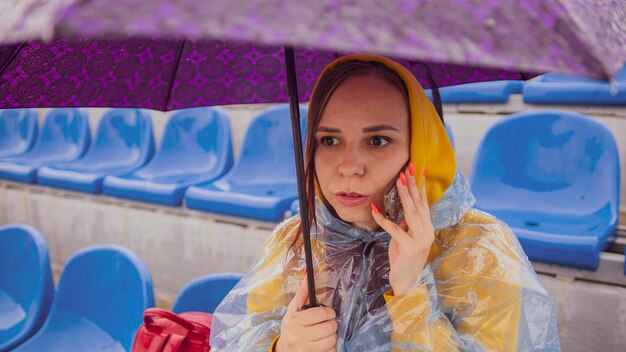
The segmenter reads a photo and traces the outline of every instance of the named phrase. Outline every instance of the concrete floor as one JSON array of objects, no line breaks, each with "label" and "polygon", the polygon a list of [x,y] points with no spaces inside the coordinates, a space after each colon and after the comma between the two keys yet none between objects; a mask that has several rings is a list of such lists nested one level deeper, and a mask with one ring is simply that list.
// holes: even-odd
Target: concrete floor
[{"label": "concrete floor", "polygon": [[574,280],[570,278],[539,275],[540,279],[554,299],[557,306],[557,319],[562,351],[623,351],[626,344],[626,287],[596,283],[594,282]]}]

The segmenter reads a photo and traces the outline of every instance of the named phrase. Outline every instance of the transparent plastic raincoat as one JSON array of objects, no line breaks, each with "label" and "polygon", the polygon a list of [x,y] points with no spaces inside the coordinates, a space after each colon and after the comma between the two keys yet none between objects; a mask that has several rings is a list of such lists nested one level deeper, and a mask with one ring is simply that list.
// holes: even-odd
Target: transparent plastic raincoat
[{"label": "transparent plastic raincoat", "polygon": [[[385,231],[360,229],[335,217],[318,198],[316,204],[316,220],[311,227],[316,294],[319,303],[336,309],[338,325],[338,351],[552,351],[560,350],[553,301],[541,284],[520,245],[508,226],[487,214],[473,209],[474,200],[468,183],[462,175],[455,172],[454,154],[444,129],[430,102],[413,76],[391,60],[371,55],[352,55],[338,60],[327,68],[347,60],[367,60],[381,62],[398,73],[408,87],[412,127],[411,158],[418,170],[428,166],[427,191],[435,237],[426,265],[418,279],[416,288],[403,297],[395,297],[388,280],[389,268],[388,248],[390,237]],[[281,223],[266,242],[250,271],[222,302],[214,313],[211,340],[212,351],[271,351],[276,343],[287,307],[301,284],[305,267],[299,214]]]}]

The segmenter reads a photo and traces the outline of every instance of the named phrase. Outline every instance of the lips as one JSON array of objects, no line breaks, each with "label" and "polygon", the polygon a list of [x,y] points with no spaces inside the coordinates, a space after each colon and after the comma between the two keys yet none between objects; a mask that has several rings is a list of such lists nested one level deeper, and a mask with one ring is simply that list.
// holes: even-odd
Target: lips
[{"label": "lips", "polygon": [[361,194],[354,192],[339,192],[334,194],[335,198],[338,202],[344,206],[351,207],[355,207],[361,205],[365,203],[369,200],[369,196]]}]

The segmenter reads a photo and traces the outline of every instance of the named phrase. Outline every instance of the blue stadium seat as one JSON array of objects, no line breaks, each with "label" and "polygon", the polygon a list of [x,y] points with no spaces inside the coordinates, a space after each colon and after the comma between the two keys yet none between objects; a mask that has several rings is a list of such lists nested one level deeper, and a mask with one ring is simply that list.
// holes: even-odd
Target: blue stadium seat
[{"label": "blue stadium seat", "polygon": [[230,121],[224,110],[219,108],[208,108],[204,107],[180,110],[170,118],[165,128],[160,147],[151,162],[142,168],[131,173],[119,176],[109,176],[104,179],[103,192],[108,195],[142,201],[174,206],[180,205],[185,191],[190,185],[197,184],[213,180],[222,175],[232,167],[233,160]]},{"label": "blue stadium seat", "polygon": [[9,109],[0,111],[0,158],[16,156],[29,150],[32,146],[35,140],[38,131],[37,118],[37,111],[29,109]]},{"label": "blue stadium seat", "polygon": [[99,124],[96,140],[82,158],[67,163],[52,167],[41,167],[37,173],[37,180],[38,184],[97,194],[102,192],[102,183],[105,176],[132,172],[147,163],[154,153],[154,141],[150,114],[147,110],[131,109],[111,109],[104,114]]},{"label": "blue stadium seat", "polygon": [[594,270],[599,266],[599,254],[615,240],[618,217],[620,180],[619,159],[616,143],[610,131],[599,123],[581,114],[556,110],[539,110],[515,114],[493,125],[484,138],[476,156],[472,178],[472,188],[477,201],[476,208],[491,213],[509,225],[517,236],[530,259],[539,261]]},{"label": "blue stadium seat", "polygon": [[[276,222],[281,219],[290,206],[292,201],[297,198],[297,188],[289,106],[284,105],[264,110],[249,125],[239,158],[231,171],[216,181],[197,186],[190,187],[185,194],[185,201],[188,208],[236,216]],[[300,108],[301,117],[306,116],[306,109]],[[304,124],[305,119],[301,118],[301,123]]]},{"label": "blue stadium seat", "polygon": [[291,204],[290,209],[290,214],[291,216],[295,215],[299,213],[299,199],[295,199]]},{"label": "blue stadium seat", "polygon": [[151,278],[147,268],[138,256],[123,247],[111,245],[101,245],[90,247],[76,252],[67,262],[60,278],[57,294],[55,298],[48,318],[39,332],[15,351],[30,351],[35,352],[46,351],[50,352],[95,351],[130,351],[134,335],[143,320],[142,316],[145,309],[154,306],[154,296]]},{"label": "blue stadium seat", "polygon": [[43,166],[49,166],[59,164],[77,159],[84,154],[90,143],[90,133],[87,113],[83,110],[72,108],[61,108],[51,110],[46,117],[43,126],[33,147],[28,151],[18,156],[0,159],[0,178],[21,182],[30,183],[35,183],[37,169]]},{"label": "blue stadium seat", "polygon": [[0,227],[0,352],[9,351],[21,344],[38,331],[46,319],[54,296],[54,285],[47,247],[41,234],[30,226],[15,224]]},{"label": "blue stadium seat", "polygon": [[214,274],[199,278],[188,283],[180,292],[172,308],[173,313],[192,312],[190,311],[213,313],[217,307],[226,296],[244,275],[237,273],[224,273],[222,274]]},{"label": "blue stadium seat", "polygon": [[552,104],[575,105],[612,105],[610,106],[626,105],[626,66],[616,75],[616,86],[612,87],[608,82],[585,78],[553,73],[546,74],[541,76],[537,79],[526,82],[523,89],[523,101],[529,104]]},{"label": "blue stadium seat", "polygon": [[[498,81],[492,81],[472,83],[463,84],[439,88],[441,99],[443,104],[468,103],[506,103],[511,94],[520,94],[524,85],[524,81],[514,80],[502,80]],[[433,101],[432,92],[429,88],[426,93],[431,100]]]}]

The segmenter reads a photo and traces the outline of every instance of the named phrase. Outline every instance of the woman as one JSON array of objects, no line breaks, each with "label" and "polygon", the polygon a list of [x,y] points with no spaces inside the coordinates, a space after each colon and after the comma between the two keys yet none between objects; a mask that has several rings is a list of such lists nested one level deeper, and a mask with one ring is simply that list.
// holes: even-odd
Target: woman
[{"label": "woman", "polygon": [[[280,224],[264,245],[256,264],[215,311],[211,345],[217,350],[250,351],[348,351],[431,350],[435,351],[478,350],[510,351],[517,350],[560,350],[552,300],[541,285],[515,237],[507,226],[487,214],[472,209],[473,199],[467,181],[457,173],[453,149],[435,109],[412,74],[400,65],[388,59],[371,55],[352,55],[338,59],[327,67],[319,78],[311,98],[307,117],[306,154],[307,201],[311,209],[314,267],[318,301],[325,306],[303,310],[308,294],[303,271],[305,267],[298,215]],[[386,218],[386,208],[393,208],[399,202],[404,213],[401,220]]]}]

